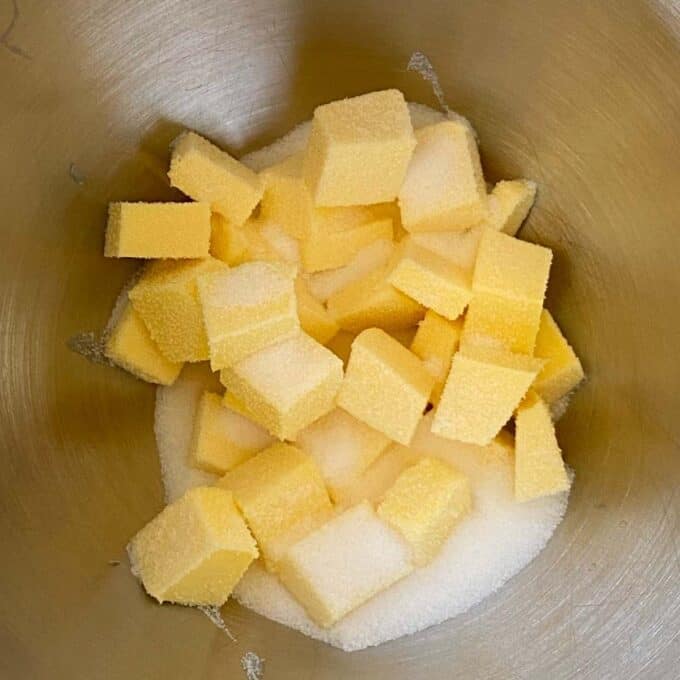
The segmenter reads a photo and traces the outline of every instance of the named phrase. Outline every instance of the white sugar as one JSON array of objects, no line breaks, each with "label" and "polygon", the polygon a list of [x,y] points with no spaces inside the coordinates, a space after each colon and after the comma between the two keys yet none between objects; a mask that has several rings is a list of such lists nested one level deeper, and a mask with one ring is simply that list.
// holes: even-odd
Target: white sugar
[{"label": "white sugar", "polygon": [[246,450],[257,451],[265,448],[274,443],[275,439],[262,427],[243,415],[224,405],[219,414],[214,426],[216,430],[221,433],[225,440],[234,442],[238,446]]},{"label": "white sugar", "polygon": [[273,263],[256,261],[242,264],[227,271],[214,273],[210,275],[209,303],[215,307],[256,306],[265,303],[275,297],[286,294],[293,295],[293,284],[290,271],[286,267]]}]

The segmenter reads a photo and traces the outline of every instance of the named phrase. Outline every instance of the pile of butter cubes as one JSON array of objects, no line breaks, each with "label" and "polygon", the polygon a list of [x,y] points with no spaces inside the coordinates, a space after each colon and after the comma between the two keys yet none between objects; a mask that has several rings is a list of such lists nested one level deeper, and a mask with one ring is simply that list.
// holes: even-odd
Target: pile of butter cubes
[{"label": "pile of butter cubes", "polygon": [[584,377],[580,362],[543,304],[552,258],[550,249],[514,238],[535,199],[535,184],[526,180],[501,181],[487,194],[474,132],[464,119],[449,119],[415,130],[401,92],[389,89],[317,107],[305,150],[257,173],[194,132],[183,133],[173,144],[169,181],[192,200],[184,203],[117,203],[110,206],[105,256],[150,260],[115,310],[106,338],[106,356],[146,382],[171,385],[186,362],[210,362],[226,392],[204,392],[196,412],[190,464],[220,476],[217,485],[194,488],[164,510],[134,537],[129,548],[133,569],[155,599],[187,604],[222,605],[253,560],[260,558],[320,626],[329,627],[377,593],[432,561],[473,503],[474,490],[460,470],[409,445],[427,410],[433,434],[465,444],[482,457],[499,450],[513,467],[517,502],[563,491],[570,486],[550,412]]}]

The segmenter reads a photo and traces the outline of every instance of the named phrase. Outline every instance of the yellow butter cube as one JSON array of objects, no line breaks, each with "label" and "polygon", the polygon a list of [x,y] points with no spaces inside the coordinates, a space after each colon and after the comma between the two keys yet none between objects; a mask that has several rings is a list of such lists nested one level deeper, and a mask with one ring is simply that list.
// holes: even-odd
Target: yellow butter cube
[{"label": "yellow butter cube", "polygon": [[220,213],[232,224],[238,226],[245,222],[261,199],[263,191],[263,185],[257,174],[198,134],[188,131],[179,136],[173,144],[170,168],[168,176],[172,185],[194,200],[209,203],[214,211]]},{"label": "yellow butter cube", "polygon": [[296,444],[315,459],[331,496],[334,501],[344,497],[365,471],[390,443],[388,437],[355,418],[341,408],[336,408],[301,431],[296,438]]},{"label": "yellow butter cube", "polygon": [[298,277],[295,282],[295,290],[297,302],[297,312],[302,330],[318,342],[325,345],[337,334],[339,328],[336,322],[324,305],[311,294],[306,281]]},{"label": "yellow butter cube", "polygon": [[104,253],[106,257],[130,257],[151,259],[168,258],[178,259],[207,257],[209,253],[211,228],[210,223],[210,206],[205,203],[126,203],[110,203]]},{"label": "yellow butter cube", "polygon": [[410,350],[423,361],[424,367],[435,377],[435,382],[430,399],[431,403],[438,404],[447,377],[450,369],[452,357],[458,348],[462,329],[462,320],[449,321],[432,310],[428,310],[424,318],[421,322],[410,346]]},{"label": "yellow butter cube", "polygon": [[425,309],[422,305],[400,292],[386,280],[392,265],[388,265],[377,270],[343,288],[328,299],[327,306],[329,311],[343,330],[358,332],[371,327],[378,327],[388,330],[397,330],[414,326],[424,317]]},{"label": "yellow butter cube", "polygon": [[279,578],[285,586],[304,607],[309,615],[318,625],[328,628],[375,595],[407,575],[413,570],[409,547],[400,535],[379,518],[369,503],[364,503],[347,510],[291,547],[280,564]]},{"label": "yellow butter cube", "polygon": [[396,288],[423,305],[452,321],[460,316],[472,297],[471,282],[469,274],[456,267],[440,256],[407,239],[400,244],[397,262],[388,277],[388,281]]},{"label": "yellow butter cube", "polygon": [[198,295],[197,278],[206,273],[227,270],[227,265],[213,258],[183,262],[165,261],[154,262],[148,265],[139,281],[130,291],[129,297],[135,310],[141,317],[164,356],[173,362],[190,361],[203,361],[209,358],[208,344],[203,321],[203,316]]},{"label": "yellow butter cube", "polygon": [[156,344],[152,339],[146,326],[127,299],[126,295],[121,309],[115,309],[106,335],[105,346],[105,355],[116,364],[145,381],[163,385],[171,385],[179,375],[183,364],[179,362],[172,362],[163,355]]},{"label": "yellow butter cube", "polygon": [[481,345],[469,344],[454,355],[450,372],[434,416],[432,432],[447,438],[480,445],[488,445],[509,419],[543,365],[542,360]]},{"label": "yellow butter cube", "polygon": [[505,233],[511,236],[515,235],[530,211],[536,196],[536,183],[529,180],[521,179],[509,181],[500,181],[494,187],[488,199],[488,215],[485,221],[485,225],[491,228]]},{"label": "yellow butter cube", "polygon": [[258,422],[255,415],[231,392],[226,392],[223,397],[222,402],[224,406],[233,411],[255,422]]},{"label": "yellow butter cube", "polygon": [[361,332],[354,341],[345,377],[337,401],[338,405],[360,420],[397,442],[405,445],[409,443],[427,404],[435,380],[417,357],[381,329],[374,328]]},{"label": "yellow butter cube", "polygon": [[425,457],[401,473],[392,487],[388,489],[377,509],[377,514],[404,537],[411,546],[416,566],[424,566],[435,558],[457,522],[470,510],[472,503],[471,489],[468,478],[451,465],[432,457]]},{"label": "yellow butter cube", "polygon": [[399,201],[403,227],[410,232],[452,231],[469,228],[486,217],[486,189],[474,133],[469,126],[459,121],[448,120],[419,129],[416,133],[417,143],[399,194]]},{"label": "yellow butter cube", "polygon": [[220,378],[224,385],[269,432],[280,439],[294,439],[299,431],[330,411],[335,405],[335,398],[342,382],[343,370],[342,361],[330,351],[305,334],[301,332],[292,338],[267,347],[221,371]]},{"label": "yellow butter cube", "polygon": [[540,397],[550,404],[554,403],[577,387],[584,377],[584,372],[580,361],[559,328],[549,311],[544,309],[542,313],[534,352],[535,356],[544,359],[546,363],[534,382],[533,389]]},{"label": "yellow butter cube", "polygon": [[211,235],[210,254],[220,260],[231,266],[236,266],[248,260],[248,249],[250,244],[247,232],[243,225],[235,225],[218,213],[213,213],[211,220]]},{"label": "yellow butter cube", "polygon": [[212,473],[221,475],[274,443],[274,439],[261,427],[248,418],[222,404],[222,395],[207,391],[202,394],[196,411],[190,453],[190,460],[194,466]]},{"label": "yellow butter cube", "polygon": [[472,284],[473,298],[469,306],[464,328],[464,335],[488,335],[502,341],[511,351],[532,354],[538,329],[553,254],[550,249],[522,241],[491,229],[485,229],[480,241]]},{"label": "yellow butter cube", "polygon": [[530,392],[517,410],[515,444],[515,500],[524,501],[568,490],[570,485],[569,477],[563,462],[549,408],[545,402],[534,393]]},{"label": "yellow butter cube", "polygon": [[276,444],[261,452],[225,474],[218,483],[219,487],[230,490],[257,542],[268,569],[275,572],[279,561],[289,547],[329,519],[332,514],[332,505],[319,471],[313,459],[297,447],[286,444]]},{"label": "yellow butter cube", "polygon": [[303,167],[303,173],[317,206],[331,206],[370,205],[394,200],[404,179],[409,161],[416,143],[407,106],[402,93],[396,90],[384,90],[330,103],[316,108]]},{"label": "yellow butter cube", "polygon": [[263,348],[293,335],[299,330],[294,283],[295,270],[275,263],[263,262],[248,262],[233,268],[204,275],[197,281],[210,352],[211,368],[217,370],[229,366]]},{"label": "yellow butter cube", "polygon": [[243,519],[235,506],[230,492],[214,487],[196,487],[186,492],[179,500],[168,506],[133,537],[128,547],[133,572],[142,582],[148,593],[160,602],[168,601],[182,604],[222,606],[250,564],[258,555],[256,545]]}]

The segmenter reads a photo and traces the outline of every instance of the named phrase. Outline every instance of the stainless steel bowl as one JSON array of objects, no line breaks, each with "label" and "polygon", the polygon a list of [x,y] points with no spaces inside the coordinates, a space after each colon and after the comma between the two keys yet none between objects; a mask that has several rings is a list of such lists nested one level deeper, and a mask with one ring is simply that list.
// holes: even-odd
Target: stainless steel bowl
[{"label": "stainless steel bowl", "polygon": [[[55,2],[0,1],[0,439],[2,443],[0,676],[4,678],[238,678],[242,653],[250,649],[266,659],[266,679],[495,678],[677,678],[680,666],[679,450],[680,232],[680,22],[674,2],[550,0],[506,2],[223,0],[63,0]],[[232,642],[195,610],[157,606],[144,596],[126,568],[123,549],[129,537],[161,508],[162,494],[152,432],[153,388],[110,368],[91,364],[67,349],[66,340],[81,330],[100,329],[132,264],[102,259],[103,228],[108,200],[171,199],[165,177],[169,142],[184,125],[199,130],[238,154],[273,139],[310,114],[319,102],[378,88],[397,86],[411,99],[434,104],[429,86],[405,67],[413,50],[426,52],[437,69],[451,106],[472,119],[480,135],[488,178],[527,176],[540,182],[540,197],[523,234],[553,248],[556,256],[548,302],[584,360],[590,378],[559,427],[563,448],[578,477],[567,517],[543,554],[505,588],[466,615],[417,635],[350,656],[228,604],[224,613],[238,642]]]}]

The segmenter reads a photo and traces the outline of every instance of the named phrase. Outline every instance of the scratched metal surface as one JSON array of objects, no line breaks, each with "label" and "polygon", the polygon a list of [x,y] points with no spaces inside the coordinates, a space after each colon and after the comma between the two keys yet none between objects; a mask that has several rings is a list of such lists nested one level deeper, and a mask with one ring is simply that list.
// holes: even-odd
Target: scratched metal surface
[{"label": "scratched metal surface", "polygon": [[[680,113],[678,19],[673,4],[562,0],[450,2],[246,1],[0,0],[0,434],[2,461],[0,480],[0,678],[241,678],[240,657],[250,649],[266,659],[265,679],[422,678],[544,679],[677,678],[680,657],[679,451],[680,233]],[[172,198],[164,176],[168,142],[184,125],[197,129],[239,152],[275,138],[325,100],[387,86],[401,87],[411,99],[434,103],[428,86],[404,67],[415,49],[432,58],[452,107],[471,117],[481,135],[484,164],[490,177],[528,176],[540,182],[540,199],[525,231],[556,250],[551,305],[583,358],[590,378],[559,428],[567,458],[577,471],[577,481],[567,518],[543,554],[497,595],[452,622],[385,646],[347,656],[229,604],[224,612],[236,644],[194,610],[155,606],[143,596],[124,565],[123,547],[132,533],[161,508],[161,490],[152,434],[153,389],[107,367],[91,364],[66,350],[66,340],[78,331],[100,328],[131,265],[100,257],[107,201]]]}]

